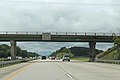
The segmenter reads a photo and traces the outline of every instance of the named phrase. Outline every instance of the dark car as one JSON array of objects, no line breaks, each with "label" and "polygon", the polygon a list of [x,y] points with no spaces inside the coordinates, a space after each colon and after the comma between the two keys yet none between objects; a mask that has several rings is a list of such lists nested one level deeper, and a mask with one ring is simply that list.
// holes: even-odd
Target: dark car
[{"label": "dark car", "polygon": [[41,60],[42,58],[42,60],[46,60],[46,56],[42,56]]}]

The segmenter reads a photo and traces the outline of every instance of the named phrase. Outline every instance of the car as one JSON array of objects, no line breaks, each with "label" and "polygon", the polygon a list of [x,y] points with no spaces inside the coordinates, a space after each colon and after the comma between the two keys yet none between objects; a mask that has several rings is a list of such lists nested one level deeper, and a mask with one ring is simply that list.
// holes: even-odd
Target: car
[{"label": "car", "polygon": [[60,60],[61,58],[60,57],[56,57],[56,60]]},{"label": "car", "polygon": [[70,61],[70,54],[65,54],[62,59],[62,61]]},{"label": "car", "polygon": [[41,60],[42,58],[42,60],[46,60],[46,56],[42,56]]},{"label": "car", "polygon": [[55,57],[51,57],[51,60],[55,60]]}]

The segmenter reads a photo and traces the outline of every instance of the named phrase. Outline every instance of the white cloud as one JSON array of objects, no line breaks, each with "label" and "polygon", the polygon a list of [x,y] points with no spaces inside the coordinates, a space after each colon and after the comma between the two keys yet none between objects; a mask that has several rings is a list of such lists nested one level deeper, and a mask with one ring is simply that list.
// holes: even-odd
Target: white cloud
[{"label": "white cloud", "polygon": [[[114,8],[110,5],[109,6],[105,5],[86,5],[64,4],[51,4],[43,3],[45,4],[40,3],[36,3],[41,1],[36,0],[32,0],[28,2],[23,2],[28,0],[23,0],[22,2],[17,0],[15,0],[11,2],[11,0],[5,0],[4,2],[3,0],[0,6],[1,10],[0,11],[3,13],[0,13],[0,27],[2,27],[1,30],[27,30],[25,29],[30,30],[49,31],[78,31],[84,31],[88,32],[98,30],[104,32],[111,32],[111,31],[114,27],[114,25],[120,25],[120,23],[115,24],[120,20],[117,17],[118,13],[117,15],[115,11],[114,12]],[[55,0],[54,2],[60,3],[58,2],[67,3],[74,3],[78,2],[80,3],[97,4],[112,4],[110,0],[103,1],[99,0],[83,0],[77,1],[79,0],[72,1],[74,0],[70,1],[66,0],[67,1],[61,1]],[[43,2],[51,2],[51,0],[47,0]],[[105,27],[106,27],[107,31],[102,28]],[[12,28],[9,28],[10,27]],[[69,27],[69,30],[68,29]]]},{"label": "white cloud", "polygon": [[[104,5],[106,4],[119,4],[120,2],[119,0],[53,0],[55,1],[51,0],[3,0],[5,1],[0,1],[0,30],[3,31],[39,31],[46,32],[44,31],[69,32],[114,32],[116,28],[120,26],[120,22],[119,24],[120,18],[120,5]],[[49,43],[49,45],[46,43],[35,43],[29,44],[25,43],[25,45],[22,43],[19,44],[19,45],[24,48],[32,51],[41,52],[48,50],[48,52],[52,51],[56,48],[58,48],[64,46],[72,46],[76,44],[72,43],[58,43],[54,44],[53,49],[49,48],[52,44],[53,43]],[[54,4],[44,3],[46,2],[55,2],[56,4],[52,3]],[[65,4],[67,3],[81,3],[79,4]],[[57,4],[59,3],[66,3],[64,4]],[[46,44],[41,46],[40,47],[41,44]],[[34,48],[36,45],[38,47]],[[81,5],[81,4],[85,4],[86,5]],[[94,5],[89,5],[89,4],[93,4]],[[99,4],[99,5],[95,5],[95,4]],[[100,4],[104,4],[102,5],[100,5]],[[34,47],[33,46],[31,45],[34,45]]]}]

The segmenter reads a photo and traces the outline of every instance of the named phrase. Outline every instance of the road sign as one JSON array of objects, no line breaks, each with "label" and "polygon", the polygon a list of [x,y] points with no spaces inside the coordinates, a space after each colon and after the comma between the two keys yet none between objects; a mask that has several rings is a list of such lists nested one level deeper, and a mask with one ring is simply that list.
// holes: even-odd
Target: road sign
[{"label": "road sign", "polygon": [[49,33],[42,33],[42,40],[51,40],[51,34]]}]

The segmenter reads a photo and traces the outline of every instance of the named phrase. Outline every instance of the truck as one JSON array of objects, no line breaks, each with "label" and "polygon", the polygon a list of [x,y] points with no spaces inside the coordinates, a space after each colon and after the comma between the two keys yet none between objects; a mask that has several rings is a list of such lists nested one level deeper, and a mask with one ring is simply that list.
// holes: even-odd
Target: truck
[{"label": "truck", "polygon": [[64,55],[63,56],[62,61],[70,61],[70,54],[66,54]]}]

